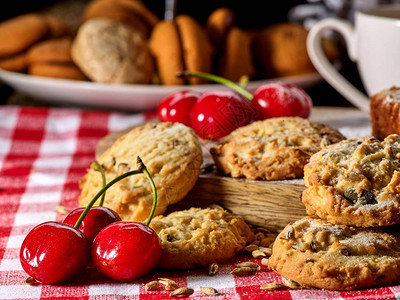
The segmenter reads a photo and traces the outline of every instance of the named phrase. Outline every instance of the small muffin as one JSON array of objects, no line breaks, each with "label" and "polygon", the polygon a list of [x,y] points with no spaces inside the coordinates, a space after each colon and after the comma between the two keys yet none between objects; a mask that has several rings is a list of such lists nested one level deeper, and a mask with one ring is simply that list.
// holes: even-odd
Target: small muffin
[{"label": "small muffin", "polygon": [[[178,15],[173,21],[165,20],[159,22],[154,28],[150,38],[150,46],[151,52],[155,59],[159,77],[162,84],[167,85],[181,85],[186,83],[185,79],[176,77],[176,74],[185,70],[199,72],[211,73],[214,50],[204,28],[192,17],[188,15]],[[190,77],[187,81],[190,84],[198,84],[206,82],[203,78]]]},{"label": "small muffin", "polygon": [[371,97],[370,104],[370,118],[372,130],[372,135],[380,140],[382,140],[387,136],[391,134],[400,134],[400,88],[395,86],[388,89],[385,89],[375,94]]},{"label": "small muffin", "polygon": [[333,225],[324,220],[310,217],[306,217],[286,226],[276,239],[273,245],[272,255],[268,261],[268,266],[283,277],[293,280],[303,286],[308,287],[332,290],[351,290],[368,288],[377,286],[381,287],[393,285],[400,283],[400,236],[395,233],[379,229],[361,228],[343,225]]},{"label": "small muffin", "polygon": [[192,269],[202,267],[207,267],[213,263],[220,263],[231,258],[245,247],[246,243],[251,242],[254,238],[254,234],[242,218],[234,215],[222,209],[214,208],[191,208],[187,210],[173,212],[166,216],[158,216],[153,219],[150,226],[159,236],[162,244],[162,253],[159,266],[168,269]]},{"label": "small muffin", "polygon": [[[164,213],[168,205],[178,202],[190,191],[199,177],[202,160],[202,152],[199,140],[190,127],[178,123],[148,123],[133,129],[121,137],[96,160],[103,166],[108,183],[119,175],[128,171],[137,169],[136,163],[137,155],[142,159],[153,179],[157,189],[158,201],[155,216]],[[106,193],[104,206],[109,207],[118,213],[124,221],[145,221],[149,216],[153,201],[153,195],[151,187],[145,175],[141,174],[129,177],[113,185]],[[102,178],[100,172],[90,168],[80,182],[81,194],[79,198],[79,206],[86,206],[102,187]]]},{"label": "small muffin", "polygon": [[147,41],[137,32],[120,22],[109,19],[102,19],[98,18],[89,20],[80,26],[76,36],[71,47],[71,55],[74,62],[85,75],[93,81],[104,83],[116,83],[125,84],[136,83],[147,84],[151,82],[154,71],[154,64],[148,46]]},{"label": "small muffin", "polygon": [[400,222],[400,135],[391,135],[380,141],[373,137],[366,137],[346,140],[326,148],[313,155],[304,169],[304,179],[306,188],[302,194],[302,200],[309,215],[316,215],[333,223],[366,227],[394,225]]},{"label": "small muffin", "polygon": [[255,122],[237,129],[225,137],[218,141],[217,145],[213,146],[210,151],[218,170],[224,174],[234,177],[245,177],[251,179],[257,179],[274,180],[300,178],[303,176],[303,171],[304,165],[308,162],[311,155],[317,152],[326,146],[340,141],[346,138],[339,131],[323,124],[298,117],[282,117],[267,119]]}]

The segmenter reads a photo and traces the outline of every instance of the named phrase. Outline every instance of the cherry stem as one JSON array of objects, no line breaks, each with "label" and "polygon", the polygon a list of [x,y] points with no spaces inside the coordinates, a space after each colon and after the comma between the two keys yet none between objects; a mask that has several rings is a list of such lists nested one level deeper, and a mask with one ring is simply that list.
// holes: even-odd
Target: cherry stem
[{"label": "cherry stem", "polygon": [[[96,161],[94,161],[93,164],[93,168],[101,173],[103,184],[103,188],[106,184],[106,178],[104,170],[102,166]],[[101,197],[99,204],[99,206],[103,206],[106,192],[104,192]]]},{"label": "cherry stem", "polygon": [[109,188],[116,183],[121,180],[129,176],[139,174],[145,174],[149,180],[152,188],[153,194],[153,206],[149,217],[146,223],[147,227],[149,225],[154,214],[155,209],[157,204],[157,193],[155,185],[153,180],[151,176],[146,167],[138,155],[137,159],[137,163],[138,169],[136,170],[129,171],[125,173],[120,175],[112,180],[104,186],[93,198],[86,207],[75,224],[73,228],[79,229],[80,225],[90,209],[101,195]]},{"label": "cherry stem", "polygon": [[192,76],[209,80],[222,84],[231,88],[243,96],[251,101],[253,97],[253,95],[241,86],[237,84],[234,82],[222,77],[212,74],[201,72],[197,72],[183,71],[178,73],[177,74],[178,77],[185,77]]}]

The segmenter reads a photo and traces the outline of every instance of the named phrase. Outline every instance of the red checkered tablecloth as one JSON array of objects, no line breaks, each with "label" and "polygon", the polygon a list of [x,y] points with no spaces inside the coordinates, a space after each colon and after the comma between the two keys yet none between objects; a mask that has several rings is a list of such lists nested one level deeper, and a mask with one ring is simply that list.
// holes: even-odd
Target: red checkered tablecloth
[{"label": "red checkered tablecloth", "polygon": [[148,292],[144,289],[145,283],[163,276],[175,280],[179,285],[193,288],[195,292],[188,298],[210,298],[202,294],[199,287],[210,286],[215,288],[222,294],[211,299],[400,299],[400,286],[345,292],[308,289],[298,290],[270,291],[261,290],[259,285],[272,282],[284,282],[282,277],[264,267],[253,275],[243,276],[234,276],[229,273],[234,267],[235,263],[243,261],[258,261],[249,256],[239,255],[221,265],[217,276],[208,276],[208,270],[202,269],[191,271],[171,271],[155,270],[138,281],[126,283],[116,282],[99,273],[94,268],[88,268],[70,281],[57,285],[23,284],[27,274],[22,270],[19,260],[19,248],[25,236],[31,228],[42,222],[52,220],[62,221],[65,216],[57,212],[56,207],[60,205],[70,209],[77,208],[79,191],[78,182],[94,158],[95,146],[101,138],[111,132],[121,130],[142,122],[148,117],[144,114],[126,114],[111,112],[58,108],[36,108],[5,106],[0,108],[0,299],[160,299],[169,298],[169,292],[163,290]]}]

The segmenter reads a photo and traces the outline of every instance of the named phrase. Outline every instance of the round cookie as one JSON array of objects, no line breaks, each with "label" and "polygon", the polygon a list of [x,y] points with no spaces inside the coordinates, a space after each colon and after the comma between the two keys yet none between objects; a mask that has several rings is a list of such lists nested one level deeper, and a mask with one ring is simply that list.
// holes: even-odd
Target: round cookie
[{"label": "round cookie", "polygon": [[377,286],[388,286],[400,283],[400,237],[397,233],[369,228],[361,228],[343,225],[333,225],[324,220],[310,217],[306,217],[286,226],[276,239],[273,245],[272,254],[268,261],[268,266],[283,277],[293,280],[304,286],[332,290],[350,290],[366,288]]},{"label": "round cookie", "polygon": [[231,258],[245,247],[246,243],[251,242],[254,238],[254,234],[242,218],[234,215],[222,209],[214,208],[191,208],[187,210],[173,212],[166,216],[158,216],[153,219],[150,225],[160,237],[162,248],[162,253],[159,266],[168,269],[191,269],[201,267],[207,267],[213,263],[220,263]]},{"label": "round cookie", "polygon": [[18,16],[2,22],[0,24],[0,57],[16,54],[26,50],[29,47],[35,43],[46,37],[49,32],[49,27],[44,18],[37,14],[30,13]]},{"label": "round cookie", "polygon": [[234,11],[227,7],[221,7],[214,10],[209,16],[206,21],[206,30],[210,40],[216,49],[218,49],[222,46],[229,31],[234,24]]},{"label": "round cookie", "polygon": [[28,49],[26,57],[28,64],[56,62],[61,63],[72,63],[71,50],[72,38],[68,36],[59,38],[49,39],[37,43]]},{"label": "round cookie", "polygon": [[[214,50],[204,28],[192,17],[188,15],[178,15],[173,21],[165,20],[159,22],[154,28],[150,38],[150,46],[151,52],[155,59],[161,83],[165,85],[180,85],[185,83],[185,79],[177,78],[176,74],[184,70],[196,72],[203,72],[210,73],[212,70],[212,63]],[[200,84],[206,82],[203,78],[189,77],[188,84]]]},{"label": "round cookie", "polygon": [[80,26],[76,36],[71,47],[71,55],[74,62],[82,71],[87,77],[96,82],[107,83],[119,83],[123,84],[136,83],[147,84],[151,82],[154,72],[154,64],[148,46],[147,41],[138,33],[123,23],[109,19],[90,19]]},{"label": "round cookie", "polygon": [[224,174],[234,177],[245,177],[251,179],[279,180],[283,179],[302,178],[304,165],[308,162],[311,155],[317,152],[322,148],[330,144],[338,142],[345,138],[341,133],[327,125],[310,121],[306,119],[298,117],[281,117],[279,118],[272,118],[255,122],[237,129],[225,137],[218,141],[218,143],[209,150],[211,154],[218,170]]},{"label": "round cookie", "polygon": [[64,79],[87,81],[88,79],[74,64],[70,63],[65,63],[43,62],[39,62],[34,64],[33,64],[28,67],[28,74],[31,75],[44,77]]},{"label": "round cookie", "polygon": [[27,69],[28,65],[26,59],[26,54],[24,53],[18,53],[18,54],[2,57],[0,59],[0,69],[13,72],[25,72]]},{"label": "round cookie", "polygon": [[139,33],[145,38],[149,37],[152,30],[156,23],[158,23],[159,19],[156,15],[145,6],[142,2],[133,0],[96,0],[90,2],[86,6],[81,19],[82,23],[94,18],[106,18],[122,22],[132,28]]},{"label": "round cookie", "polygon": [[302,194],[302,200],[309,215],[317,215],[334,223],[366,227],[392,225],[400,222],[400,135],[390,135],[382,142],[372,137],[367,137],[345,140],[322,150],[311,157],[310,162],[304,167],[304,179],[306,187]]},{"label": "round cookie", "polygon": [[308,33],[307,29],[300,24],[294,23],[280,23],[278,24],[270,25],[259,31],[255,36],[253,45],[255,60],[257,65],[260,70],[262,76],[267,77],[276,77],[296,75],[316,71],[308,55],[306,47],[306,41]]},{"label": "round cookie", "polygon": [[[121,137],[106,151],[96,160],[104,167],[107,183],[125,171],[137,169],[136,159],[139,155],[153,178],[157,189],[158,201],[155,216],[164,213],[168,205],[178,202],[190,191],[199,177],[202,160],[202,150],[198,139],[190,127],[178,123],[148,123],[133,129]],[[145,175],[135,175],[121,181],[111,187],[106,193],[104,205],[116,211],[124,221],[145,221],[148,217],[152,206],[153,196],[151,187]],[[102,186],[101,173],[90,168],[80,182],[81,194],[79,198],[79,205],[85,207]]]},{"label": "round cookie", "polygon": [[229,31],[226,37],[222,51],[219,56],[217,70],[217,74],[232,81],[239,82],[242,76],[246,76],[250,79],[253,78],[256,72],[253,62],[253,56],[251,48],[252,39],[246,31],[238,27],[234,26]]}]

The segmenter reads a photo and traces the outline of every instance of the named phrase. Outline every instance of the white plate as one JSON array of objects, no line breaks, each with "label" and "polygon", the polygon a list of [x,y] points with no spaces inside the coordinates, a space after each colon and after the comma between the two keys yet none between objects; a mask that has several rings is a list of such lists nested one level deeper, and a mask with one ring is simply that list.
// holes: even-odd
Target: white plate
[{"label": "white plate", "polygon": [[[0,80],[14,89],[24,94],[47,102],[64,105],[85,106],[97,108],[105,108],[137,111],[141,111],[155,109],[162,98],[173,91],[185,89],[191,89],[203,92],[212,89],[230,89],[220,84],[210,84],[191,86],[173,86],[128,84],[106,84],[81,81],[47,78],[0,70]],[[254,81],[249,82],[247,89],[252,92],[263,83],[280,81],[281,82],[291,83],[303,88],[311,87],[322,80],[318,72],[304,75],[264,80]]]}]

